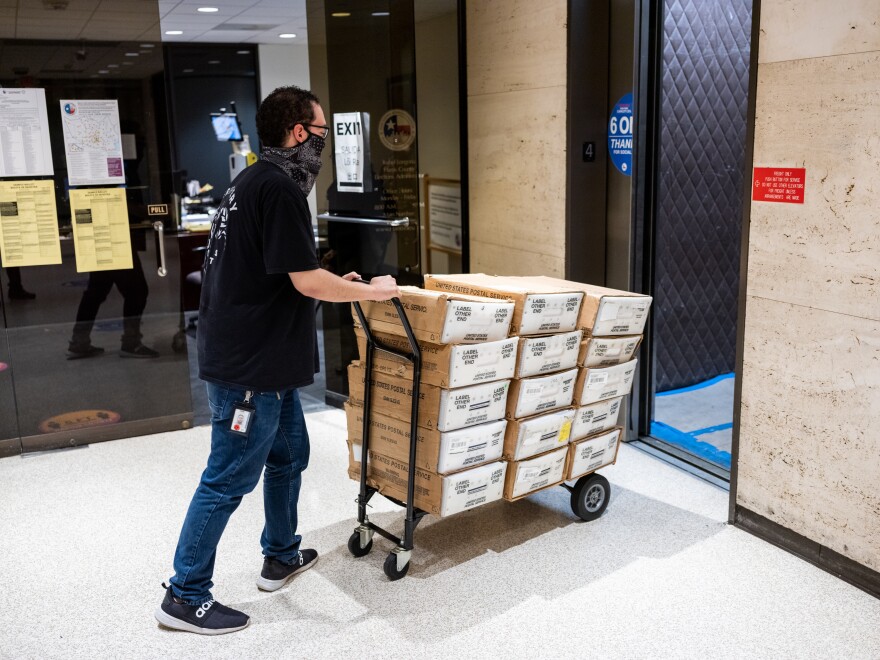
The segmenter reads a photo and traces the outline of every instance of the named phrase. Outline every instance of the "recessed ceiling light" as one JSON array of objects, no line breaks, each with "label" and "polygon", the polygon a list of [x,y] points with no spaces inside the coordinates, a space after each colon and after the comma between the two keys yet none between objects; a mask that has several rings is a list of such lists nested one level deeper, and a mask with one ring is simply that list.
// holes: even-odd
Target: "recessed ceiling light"
[{"label": "recessed ceiling light", "polygon": [[241,55],[250,54],[251,51],[247,50],[239,50],[238,49],[237,54]]},{"label": "recessed ceiling light", "polygon": [[196,10],[199,12],[206,13],[214,13],[219,11],[220,10],[216,7],[200,7]]},{"label": "recessed ceiling light", "polygon": [[283,33],[278,35],[280,36],[278,37],[285,39],[291,39],[296,37],[297,36],[293,33]]},{"label": "recessed ceiling light", "polygon": [[180,30],[169,30],[164,32],[166,33],[164,34],[174,36],[178,35],[182,35],[184,33]]},{"label": "recessed ceiling light", "polygon": [[98,71],[99,74],[108,74],[109,72],[109,70],[103,69]]},{"label": "recessed ceiling light", "polygon": [[219,60],[210,60],[209,59],[208,64],[216,65],[221,63],[221,61]]},{"label": "recessed ceiling light", "polygon": [[109,64],[108,63],[107,68],[119,68],[119,65],[117,64]]},{"label": "recessed ceiling light", "polygon": [[385,17],[390,15],[390,12],[372,12],[372,16],[377,17]]},{"label": "recessed ceiling light", "polygon": [[137,57],[141,54],[137,52],[128,52],[124,54],[127,57]]},{"label": "recessed ceiling light", "polygon": [[348,12],[335,12],[330,15],[333,17],[350,17],[352,13]]},{"label": "recessed ceiling light", "polygon": [[183,73],[190,73],[194,72],[194,69],[190,68],[187,68],[182,70]]},{"label": "recessed ceiling light", "polygon": [[140,48],[145,49],[153,48],[156,46],[153,44],[140,44]]}]

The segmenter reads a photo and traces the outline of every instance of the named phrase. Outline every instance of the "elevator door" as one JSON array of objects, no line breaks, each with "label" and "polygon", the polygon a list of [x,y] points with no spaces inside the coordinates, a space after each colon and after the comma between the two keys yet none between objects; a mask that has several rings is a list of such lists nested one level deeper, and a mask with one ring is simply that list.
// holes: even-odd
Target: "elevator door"
[{"label": "elevator door", "polygon": [[[113,12],[104,5],[88,15],[46,11],[40,2],[21,2],[16,17],[18,38],[4,40],[0,49],[0,86],[5,89],[44,89],[52,167],[44,175],[6,169],[3,184],[37,182],[49,190],[40,202],[44,210],[40,223],[57,222],[60,263],[9,268],[13,245],[5,242],[2,296],[4,329],[0,351],[0,454],[56,448],[187,427],[192,418],[188,360],[182,326],[178,260],[175,242],[164,234],[170,229],[170,166],[165,114],[164,74],[158,3],[146,2],[136,15]],[[0,208],[5,229],[23,207],[7,199]],[[111,33],[116,40],[84,39],[81,35]],[[7,132],[17,130],[8,108],[3,127]]]}]

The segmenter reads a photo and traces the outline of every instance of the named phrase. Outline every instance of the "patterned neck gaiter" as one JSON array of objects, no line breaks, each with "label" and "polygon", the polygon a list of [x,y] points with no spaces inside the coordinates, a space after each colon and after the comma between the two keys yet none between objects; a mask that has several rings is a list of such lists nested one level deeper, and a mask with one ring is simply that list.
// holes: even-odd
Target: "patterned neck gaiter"
[{"label": "patterned neck gaiter", "polygon": [[321,167],[320,157],[325,145],[325,139],[315,134],[310,134],[305,141],[293,147],[286,148],[274,147],[264,147],[261,152],[261,158],[283,169],[302,191],[307,196],[311,190]]}]

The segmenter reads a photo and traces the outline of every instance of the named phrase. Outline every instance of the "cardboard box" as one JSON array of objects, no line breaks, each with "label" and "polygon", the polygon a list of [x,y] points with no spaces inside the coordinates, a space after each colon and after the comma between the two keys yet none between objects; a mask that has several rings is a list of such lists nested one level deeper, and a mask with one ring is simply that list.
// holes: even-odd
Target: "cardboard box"
[{"label": "cardboard box", "polygon": [[[510,381],[505,380],[454,389],[442,389],[432,385],[421,384],[419,394],[419,414],[418,425],[424,428],[449,431],[504,418],[508,391]],[[371,407],[373,411],[405,421],[410,421],[412,408],[412,381],[374,371],[372,375],[372,390]],[[354,403],[363,406],[365,368],[357,361],[348,366],[350,400]]]},{"label": "cardboard box", "polygon": [[[501,420],[447,432],[417,428],[416,466],[440,474],[446,474],[485,463],[499,460],[502,456],[507,420]],[[380,454],[403,461],[409,460],[411,430],[409,422],[373,412],[370,419],[370,449]],[[359,444],[363,443],[363,407],[346,402],[345,406],[349,439]]]},{"label": "cardboard box", "polygon": [[609,366],[623,363],[629,361],[635,355],[642,338],[639,334],[638,336],[609,337],[590,337],[581,342],[578,359],[578,365],[588,367]]},{"label": "cardboard box", "polygon": [[[415,474],[414,506],[431,514],[443,517],[501,499],[504,487],[507,467],[506,462],[493,462],[445,476],[417,468]],[[368,463],[368,483],[383,494],[404,502],[407,498],[408,463],[370,451]],[[350,479],[360,481],[360,462],[349,468]]]},{"label": "cardboard box", "polygon": [[[476,344],[437,344],[419,341],[422,359],[421,370],[421,382],[444,388],[453,388],[493,381],[513,378],[517,359],[517,337]],[[376,350],[374,354],[373,368],[380,372],[412,380],[413,364],[395,355]],[[407,338],[372,330],[373,338],[390,347],[409,352],[410,348]],[[361,362],[366,360],[366,333],[356,324],[355,329]]]},{"label": "cardboard box", "polygon": [[516,379],[511,382],[506,415],[508,419],[516,419],[531,416],[538,413],[568,407],[572,404],[578,369],[571,369],[566,371],[544,376],[539,376],[523,379]]},{"label": "cardboard box", "polygon": [[504,491],[504,498],[508,500],[514,500],[525,496],[537,490],[561,483],[564,479],[568,456],[568,447],[566,446],[529,459],[508,463],[508,467]]},{"label": "cardboard box", "polygon": [[565,480],[573,480],[590,473],[602,467],[616,462],[617,453],[622,432],[622,428],[618,427],[601,434],[580,441],[569,446],[567,466],[565,473]]},{"label": "cardboard box", "polygon": [[509,421],[504,440],[503,457],[508,460],[520,460],[531,457],[568,444],[575,410],[569,408],[519,420]]},{"label": "cardboard box", "polygon": [[582,333],[579,329],[571,332],[553,335],[520,338],[516,372],[514,377],[521,378],[547,374],[572,368],[577,366]]},{"label": "cardboard box", "polygon": [[[473,343],[505,339],[509,334],[510,324],[514,308],[513,302],[507,299],[485,298],[426,290],[408,286],[400,287],[401,292],[400,299],[415,336],[418,340],[438,344],[461,343]],[[406,337],[395,307],[391,301],[364,301],[359,303],[372,330]],[[357,321],[357,315],[353,308],[352,315]]]},{"label": "cardboard box", "polygon": [[575,441],[612,428],[616,427],[623,396],[576,408],[571,430],[571,443]]},{"label": "cardboard box", "polygon": [[622,364],[608,367],[580,368],[574,394],[575,405],[581,406],[611,398],[627,395],[631,391],[638,360],[632,360]]},{"label": "cardboard box", "polygon": [[508,277],[492,276],[484,274],[459,274],[455,275],[425,275],[425,285],[426,289],[494,298],[511,299],[515,302],[511,332],[515,335],[529,335],[568,332],[576,328],[583,292],[577,287],[552,285],[538,278]]},{"label": "cardboard box", "polygon": [[586,334],[596,336],[638,335],[643,333],[652,300],[651,296],[575,282],[551,277],[542,276],[534,279],[544,282],[549,286],[565,287],[583,292],[585,295],[577,325]]}]

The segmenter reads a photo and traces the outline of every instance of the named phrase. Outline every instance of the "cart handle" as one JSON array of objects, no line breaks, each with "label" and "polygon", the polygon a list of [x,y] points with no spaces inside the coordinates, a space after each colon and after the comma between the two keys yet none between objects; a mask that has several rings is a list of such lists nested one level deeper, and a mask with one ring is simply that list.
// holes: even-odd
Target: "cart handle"
[{"label": "cart handle", "polygon": [[[414,505],[416,465],[421,368],[421,351],[400,299],[394,296],[391,300],[407,336],[411,351],[409,355],[375,341],[359,302],[354,300],[353,305],[367,339],[363,409],[363,434],[359,506],[359,524],[364,525],[366,521],[366,505],[369,498],[366,484],[369,447],[371,404],[371,389],[370,381],[372,370],[373,349],[376,348],[399,355],[413,364],[413,373],[410,424],[410,438],[405,526],[403,539],[398,539],[400,549],[412,551],[414,530],[424,513],[417,510]],[[362,278],[353,281],[369,284]],[[371,523],[370,528],[376,529]]]},{"label": "cart handle", "polygon": [[[400,351],[397,351],[392,348],[383,346],[381,342],[377,342],[373,336],[365,317],[360,303],[356,300],[353,304],[361,326],[367,337],[368,345],[373,345],[382,350],[400,355],[409,361],[414,363],[420,361],[421,355],[420,348],[416,339],[411,325],[405,312],[403,305],[398,297],[393,297],[391,301],[396,310],[398,316],[406,334],[410,347],[410,355],[401,355]],[[368,281],[361,279],[351,280],[353,281],[369,285]]]}]

